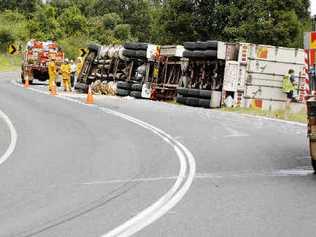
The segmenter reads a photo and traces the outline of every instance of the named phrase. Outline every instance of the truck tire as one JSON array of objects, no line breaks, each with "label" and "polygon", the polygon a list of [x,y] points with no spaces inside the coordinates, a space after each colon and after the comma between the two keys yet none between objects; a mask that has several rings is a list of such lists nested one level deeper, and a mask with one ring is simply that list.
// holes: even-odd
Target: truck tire
[{"label": "truck tire", "polygon": [[209,99],[199,99],[199,107],[206,108],[210,108],[211,102],[211,100]]},{"label": "truck tire", "polygon": [[212,93],[212,91],[208,90],[193,89],[185,88],[177,88],[177,93],[184,96],[189,97],[195,97],[203,99],[211,99]]},{"label": "truck tire", "polygon": [[177,93],[183,96],[188,97],[199,97],[199,90],[197,89],[181,88],[177,88]]},{"label": "truck tire", "polygon": [[147,55],[147,51],[143,50],[134,50],[126,49],[123,51],[123,55],[126,57],[133,58],[146,58]]},{"label": "truck tire", "polygon": [[185,50],[183,54],[183,57],[188,58],[216,58],[217,56],[217,51],[215,50],[207,50],[203,51],[201,50],[197,51]]},{"label": "truck tire", "polygon": [[218,47],[218,41],[208,41],[204,42],[198,41],[196,42],[185,42],[184,44],[184,48],[190,50],[200,50],[217,49]]},{"label": "truck tire", "polygon": [[136,84],[132,84],[131,89],[133,91],[140,91],[141,93],[142,89],[142,84],[138,83],[134,83]]},{"label": "truck tire", "polygon": [[142,98],[141,93],[141,91],[131,91],[130,96],[131,96],[135,98]]},{"label": "truck tire", "polygon": [[209,99],[204,99],[193,97],[186,97],[179,95],[178,95],[176,99],[177,103],[184,104],[189,106],[196,107],[210,108],[210,104],[211,100]]},{"label": "truck tire", "polygon": [[199,98],[190,97],[186,97],[186,99],[185,104],[193,107],[199,107]]},{"label": "truck tire", "polygon": [[146,58],[147,56],[147,51],[142,50],[138,50],[137,52],[136,50],[136,57],[139,58]]},{"label": "truck tire", "polygon": [[199,95],[200,98],[207,99],[211,99],[212,95],[212,91],[210,90],[200,90]]},{"label": "truck tire", "polygon": [[125,81],[118,81],[117,84],[117,88],[122,89],[129,90],[131,87],[130,83],[129,83]]},{"label": "truck tire", "polygon": [[136,52],[138,51],[127,49],[125,49],[122,54],[124,54],[122,55],[129,58],[132,57],[136,57]]},{"label": "truck tire", "polygon": [[90,52],[93,51],[98,53],[100,51],[101,47],[101,45],[95,44],[90,44],[89,43],[88,48]]},{"label": "truck tire", "polygon": [[180,95],[177,95],[176,100],[177,103],[181,104],[185,104],[186,99],[185,101],[185,99],[186,98]]},{"label": "truck tire", "polygon": [[210,108],[210,101],[211,103],[210,99],[203,99],[191,97],[187,97],[186,100],[186,104],[194,107],[197,107]]},{"label": "truck tire", "polygon": [[124,46],[125,49],[138,50],[147,50],[148,46],[148,43],[143,43],[139,42],[141,43],[126,43]]},{"label": "truck tire", "polygon": [[129,95],[130,91],[129,90],[121,89],[118,88],[116,92],[116,95],[124,97]]}]

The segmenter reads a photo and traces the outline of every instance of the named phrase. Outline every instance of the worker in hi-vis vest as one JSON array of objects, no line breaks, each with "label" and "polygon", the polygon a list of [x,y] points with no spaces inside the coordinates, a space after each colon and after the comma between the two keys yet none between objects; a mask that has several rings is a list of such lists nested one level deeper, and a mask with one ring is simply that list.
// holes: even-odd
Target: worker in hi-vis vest
[{"label": "worker in hi-vis vest", "polygon": [[71,91],[71,84],[70,80],[71,74],[71,67],[69,63],[69,60],[67,59],[65,59],[65,61],[61,66],[61,72],[63,81],[64,91]]},{"label": "worker in hi-vis vest", "polygon": [[294,82],[294,70],[292,69],[290,69],[287,74],[283,77],[282,91],[287,94],[287,106],[293,99],[293,94],[295,89]]},{"label": "worker in hi-vis vest", "polygon": [[52,58],[49,63],[48,66],[49,82],[49,90],[50,92],[53,86],[53,83],[56,83],[57,71],[57,67],[55,61],[55,60],[56,59]]},{"label": "worker in hi-vis vest", "polygon": [[77,77],[79,77],[79,75],[82,69],[83,65],[83,61],[82,57],[78,57],[77,60]]}]

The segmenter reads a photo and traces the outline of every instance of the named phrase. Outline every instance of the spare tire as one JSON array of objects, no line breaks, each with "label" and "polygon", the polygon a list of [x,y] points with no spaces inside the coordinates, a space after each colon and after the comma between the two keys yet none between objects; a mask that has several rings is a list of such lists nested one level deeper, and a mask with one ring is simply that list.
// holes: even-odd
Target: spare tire
[{"label": "spare tire", "polygon": [[131,91],[130,96],[137,98],[142,98],[141,93],[141,91]]},{"label": "spare tire", "polygon": [[117,88],[121,89],[125,89],[129,90],[131,87],[130,83],[129,83],[125,81],[118,81],[117,84]]},{"label": "spare tire", "polygon": [[144,43],[138,42],[140,43],[126,43],[124,46],[125,49],[138,50],[147,50],[148,46],[148,43]]},{"label": "spare tire", "polygon": [[116,92],[116,95],[121,96],[128,96],[129,94],[129,90],[121,89],[118,88]]}]

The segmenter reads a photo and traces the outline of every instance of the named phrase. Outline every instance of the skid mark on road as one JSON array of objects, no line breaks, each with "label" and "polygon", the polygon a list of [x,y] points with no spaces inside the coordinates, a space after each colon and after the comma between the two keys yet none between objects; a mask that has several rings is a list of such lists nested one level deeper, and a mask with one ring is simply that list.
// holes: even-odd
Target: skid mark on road
[{"label": "skid mark on road", "polygon": [[227,138],[232,137],[248,137],[249,135],[245,133],[241,132],[230,127],[225,125],[226,126],[223,126],[224,129],[229,132],[229,133],[230,134],[223,136]]},{"label": "skid mark on road", "polygon": [[[164,215],[176,205],[180,202],[191,186],[195,175],[196,169],[195,159],[190,151],[182,144],[167,133],[160,129],[150,124],[138,119],[122,113],[103,107],[96,105],[88,105],[78,100],[61,95],[57,95],[56,97],[72,102],[86,106],[92,107],[112,116],[115,116],[128,121],[145,129],[160,137],[161,139],[172,147],[177,155],[180,163],[180,169],[174,185],[157,201],[121,225],[115,228],[101,237],[124,236],[130,236],[138,232]],[[33,88],[28,89],[43,94],[48,94],[48,92]],[[18,86],[21,87],[23,86],[15,82],[12,83]]]},{"label": "skid mark on road", "polygon": [[[203,173],[197,173],[194,177],[195,180],[204,179],[216,179],[237,178],[243,178],[266,177],[278,177],[299,176],[303,177],[306,176],[311,175],[315,172],[310,169],[302,169],[299,168],[295,169],[284,169],[272,171],[250,172],[237,172]],[[87,182],[80,183],[79,185],[101,185],[106,184],[123,183],[130,182],[128,183],[151,182],[156,182],[168,180],[173,180],[177,179],[177,176],[164,176],[160,177],[149,177],[130,179],[123,179],[103,180],[99,180]]]},{"label": "skid mark on road", "polygon": [[0,158],[0,165],[4,163],[10,156],[14,151],[16,146],[17,140],[18,135],[17,134],[16,130],[13,124],[9,118],[4,112],[0,110],[0,119],[2,119],[7,125],[9,129],[10,133],[10,143],[6,151]]},{"label": "skid mark on road", "polygon": [[106,184],[125,183],[127,182],[132,183],[137,182],[135,183],[144,182],[153,182],[169,180],[173,180],[177,179],[177,176],[171,176],[167,177],[153,177],[145,178],[127,179],[117,179],[111,180],[95,181],[80,183],[82,185],[89,185]]}]

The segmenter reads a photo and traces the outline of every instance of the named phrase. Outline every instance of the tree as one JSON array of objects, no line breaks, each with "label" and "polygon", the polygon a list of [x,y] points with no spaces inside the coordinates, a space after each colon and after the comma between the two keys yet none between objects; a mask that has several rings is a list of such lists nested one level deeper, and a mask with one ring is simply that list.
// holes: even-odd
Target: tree
[{"label": "tree", "polygon": [[130,25],[126,24],[121,24],[117,25],[114,29],[114,34],[115,38],[119,39],[121,42],[125,42],[131,40],[131,29]]},{"label": "tree", "polygon": [[192,17],[194,5],[192,1],[188,0],[169,0],[164,4],[162,9],[161,14],[159,21],[162,25],[160,34],[162,34],[161,38],[158,40],[162,43],[172,44],[177,43],[181,43],[188,40],[195,40],[197,35],[196,31],[193,25],[193,15]]},{"label": "tree", "polygon": [[23,42],[27,40],[29,36],[29,33],[27,28],[27,24],[26,17],[22,14],[16,11],[7,10],[1,13],[0,14],[0,22],[2,23],[0,26],[0,46],[2,50],[7,47],[9,43],[18,43]]},{"label": "tree", "polygon": [[35,12],[28,25],[29,28],[31,33],[30,38],[35,38],[39,40],[45,40],[58,39],[62,37],[63,33],[57,20],[57,17],[56,8],[52,6],[48,5],[44,5],[40,7],[39,7],[37,11]]},{"label": "tree", "polygon": [[[2,0],[0,4],[0,43],[11,41],[18,41],[25,42],[30,38],[35,38],[40,40],[57,39],[72,50],[76,47],[71,41],[81,45],[89,41],[105,44],[122,43],[129,41],[139,41],[163,44],[181,44],[185,41],[190,41],[216,39],[230,42],[237,41],[293,47],[302,47],[303,39],[303,32],[311,30],[311,21],[309,9],[310,0],[204,0],[51,0],[46,4],[42,4],[40,0]],[[78,42],[77,38],[83,39]]]},{"label": "tree", "polygon": [[81,14],[80,9],[74,6],[68,8],[66,8],[58,18],[59,25],[63,28],[63,33],[64,31],[66,35],[76,35],[82,33],[87,33],[87,19]]},{"label": "tree", "polygon": [[40,4],[41,6],[41,1],[39,0],[4,0],[0,1],[0,11],[7,10],[16,10],[23,13],[28,15],[35,11]]},{"label": "tree", "polygon": [[308,5],[306,1],[270,0],[254,0],[250,2],[245,0],[239,1],[231,1],[228,7],[229,11],[227,23],[223,30],[223,38],[228,41],[243,41],[261,44],[269,44],[278,46],[297,47],[302,47],[302,43],[303,27],[304,21],[309,20],[309,18],[303,15],[300,10],[304,9],[308,13]]},{"label": "tree", "polygon": [[102,24],[103,28],[107,30],[109,29],[113,30],[114,29],[116,25],[120,24],[124,23],[123,22],[120,16],[116,13],[107,13],[109,14],[105,14],[102,18]]}]

